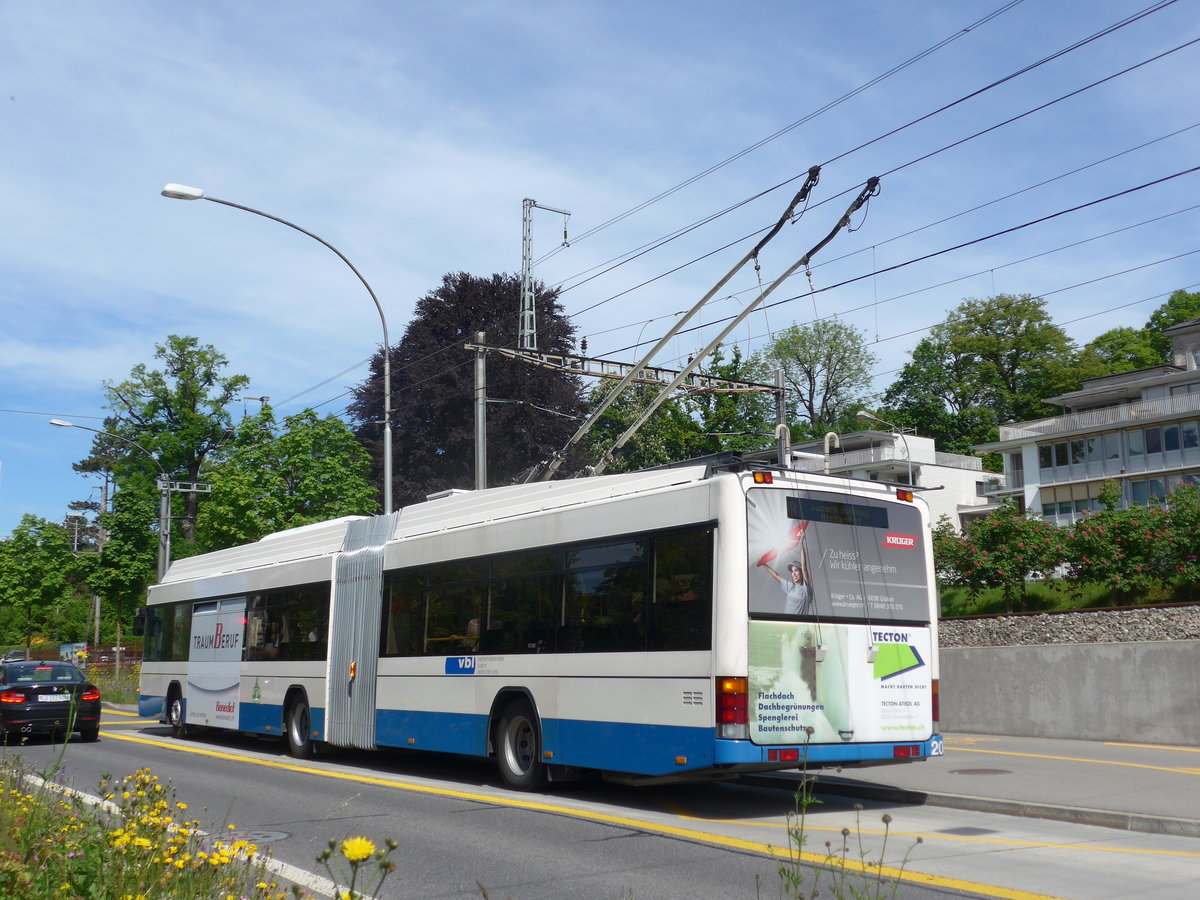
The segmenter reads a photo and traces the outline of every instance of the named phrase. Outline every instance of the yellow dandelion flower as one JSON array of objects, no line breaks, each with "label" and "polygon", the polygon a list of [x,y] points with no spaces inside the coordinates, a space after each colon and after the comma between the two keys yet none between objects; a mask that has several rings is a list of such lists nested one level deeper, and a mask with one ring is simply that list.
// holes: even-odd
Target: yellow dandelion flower
[{"label": "yellow dandelion flower", "polygon": [[340,849],[343,856],[352,863],[360,862],[372,856],[376,850],[375,844],[365,837],[352,837],[344,840]]}]

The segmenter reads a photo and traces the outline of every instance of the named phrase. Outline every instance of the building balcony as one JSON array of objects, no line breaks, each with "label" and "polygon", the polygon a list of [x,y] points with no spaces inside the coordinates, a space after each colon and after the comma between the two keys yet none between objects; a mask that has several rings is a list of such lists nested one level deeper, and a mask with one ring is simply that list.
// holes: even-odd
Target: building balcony
[{"label": "building balcony", "polygon": [[1172,419],[1200,411],[1200,393],[1190,393],[1096,409],[1008,425],[999,426],[1000,443],[1041,438],[1070,433],[1084,433]]}]

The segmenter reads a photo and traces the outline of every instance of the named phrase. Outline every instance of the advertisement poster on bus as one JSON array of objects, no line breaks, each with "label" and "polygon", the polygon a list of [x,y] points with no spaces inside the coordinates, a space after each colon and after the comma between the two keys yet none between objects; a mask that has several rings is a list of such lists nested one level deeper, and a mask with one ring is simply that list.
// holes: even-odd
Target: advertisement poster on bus
[{"label": "advertisement poster on bus", "polygon": [[188,673],[188,692],[185,721],[189,724],[237,728],[239,723],[239,693],[246,601],[244,597],[198,604],[192,615],[192,621]]},{"label": "advertisement poster on bus", "polygon": [[926,564],[928,532],[923,526],[920,510],[910,503],[823,492],[752,489],[747,496],[748,580],[749,610],[752,616],[853,620],[872,622],[928,622],[930,614],[929,575]]},{"label": "advertisement poster on bus", "polygon": [[778,621],[751,621],[749,639],[750,739],[759,744],[782,744],[917,741],[931,737],[932,706],[929,629]]}]

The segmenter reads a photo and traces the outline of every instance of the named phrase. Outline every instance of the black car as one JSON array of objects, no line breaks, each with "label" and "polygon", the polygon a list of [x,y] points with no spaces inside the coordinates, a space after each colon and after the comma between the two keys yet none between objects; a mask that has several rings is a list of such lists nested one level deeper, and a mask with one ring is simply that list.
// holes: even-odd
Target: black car
[{"label": "black car", "polygon": [[71,731],[79,732],[83,741],[97,741],[101,713],[99,688],[87,681],[77,667],[67,662],[35,661],[16,661],[0,664],[0,730],[7,736],[10,743],[16,735],[47,734],[68,736]]}]

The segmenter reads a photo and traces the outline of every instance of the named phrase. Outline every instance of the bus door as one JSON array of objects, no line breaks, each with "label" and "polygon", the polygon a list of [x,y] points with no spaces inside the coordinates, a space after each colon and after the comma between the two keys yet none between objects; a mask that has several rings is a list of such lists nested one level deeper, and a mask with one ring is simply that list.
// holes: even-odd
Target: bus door
[{"label": "bus door", "polygon": [[218,600],[197,602],[192,613],[187,682],[186,723],[235,729],[239,727],[239,691],[246,603],[245,596]]},{"label": "bus door", "polygon": [[352,521],[348,525],[342,551],[336,559],[333,596],[330,614],[329,667],[327,678],[325,740],[336,745],[368,749],[375,749],[376,678],[378,666],[382,608],[382,585],[384,545],[392,537],[398,513]]}]

